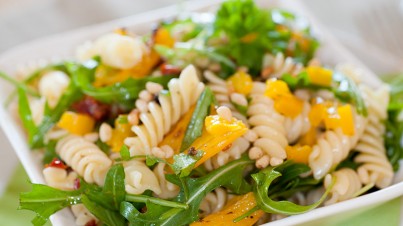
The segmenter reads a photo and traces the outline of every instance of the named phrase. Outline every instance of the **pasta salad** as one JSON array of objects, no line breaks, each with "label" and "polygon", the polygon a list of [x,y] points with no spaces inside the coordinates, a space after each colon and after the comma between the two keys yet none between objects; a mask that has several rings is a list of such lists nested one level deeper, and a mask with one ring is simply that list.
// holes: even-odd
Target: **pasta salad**
[{"label": "pasta salad", "polygon": [[134,34],[129,29],[120,28],[77,46],[75,59],[23,68],[15,75],[10,76],[0,72],[0,77],[12,83],[16,88],[5,103],[11,111],[15,111],[27,134],[28,143],[32,149],[43,154],[43,175],[47,185],[33,184],[32,191],[21,194],[19,208],[34,211],[33,225],[44,225],[51,215],[65,208],[70,208],[78,225],[258,225],[356,197],[391,185],[402,154],[401,139],[403,131],[400,114],[402,80],[398,78],[374,88],[364,84],[365,73],[356,66],[348,64],[328,65],[315,57],[319,42],[299,16],[281,9],[259,9],[252,0],[231,0],[223,3],[216,13],[195,13],[161,22],[147,34]]}]

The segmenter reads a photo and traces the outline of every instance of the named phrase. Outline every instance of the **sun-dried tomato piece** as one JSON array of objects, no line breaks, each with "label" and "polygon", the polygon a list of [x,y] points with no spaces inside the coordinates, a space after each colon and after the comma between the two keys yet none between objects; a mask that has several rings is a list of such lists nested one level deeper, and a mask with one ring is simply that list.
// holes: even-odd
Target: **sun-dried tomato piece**
[{"label": "sun-dried tomato piece", "polygon": [[89,221],[84,225],[87,226],[97,226],[97,223],[95,219],[93,219]]},{"label": "sun-dried tomato piece", "polygon": [[72,107],[76,112],[89,115],[97,121],[101,121],[107,117],[110,111],[110,107],[106,104],[101,103],[93,98],[88,96],[85,96],[82,100],[73,104]]},{"label": "sun-dried tomato piece", "polygon": [[60,168],[63,169],[67,169],[68,167],[69,166],[65,165],[63,161],[57,158],[54,158],[50,163],[45,165],[45,168],[50,167]]},{"label": "sun-dried tomato piece", "polygon": [[174,75],[181,74],[179,73],[183,70],[181,68],[170,64],[163,63],[160,67],[160,70],[163,75]]}]

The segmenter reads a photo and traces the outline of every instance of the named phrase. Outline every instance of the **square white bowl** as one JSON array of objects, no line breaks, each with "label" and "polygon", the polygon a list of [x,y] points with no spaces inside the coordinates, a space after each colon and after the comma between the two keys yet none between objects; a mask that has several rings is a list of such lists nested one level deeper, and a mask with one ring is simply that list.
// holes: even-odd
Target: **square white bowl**
[{"label": "square white bowl", "polygon": [[[172,18],[178,14],[178,6],[172,6],[125,18],[56,35],[26,44],[12,49],[0,55],[0,70],[13,75],[18,65],[23,65],[39,59],[67,59],[72,58],[76,47],[86,41],[119,27],[126,27],[140,34],[151,30],[153,24],[167,18]],[[329,220],[343,217],[347,217],[373,207],[400,196],[403,194],[403,183],[397,183],[388,188],[350,200],[317,209],[307,213],[286,218],[266,225],[296,225],[301,224],[314,225],[320,225]],[[339,63],[351,63],[362,67],[366,74],[365,82],[374,88],[380,84],[379,78],[369,70],[326,31],[304,7],[300,1],[273,1],[257,0],[258,4],[263,7],[271,7],[276,6],[290,10],[308,19],[320,41],[321,45],[317,55],[325,64],[332,65]],[[33,183],[44,183],[42,172],[41,156],[28,148],[25,131],[16,120],[16,116],[0,106],[0,124]],[[220,4],[221,0],[195,0],[187,3],[182,10],[202,12],[212,10]],[[53,215],[51,219],[53,225],[62,226],[74,225],[74,219],[70,211],[66,209]],[[0,80],[0,103],[3,103],[13,87],[5,82]]]}]

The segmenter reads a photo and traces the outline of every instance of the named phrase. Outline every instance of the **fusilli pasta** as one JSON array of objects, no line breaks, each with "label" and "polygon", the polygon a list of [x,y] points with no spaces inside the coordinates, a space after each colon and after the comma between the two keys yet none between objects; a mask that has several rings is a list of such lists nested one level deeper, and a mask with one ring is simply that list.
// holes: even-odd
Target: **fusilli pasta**
[{"label": "fusilli pasta", "polygon": [[225,205],[227,201],[228,197],[227,192],[224,188],[219,187],[213,191],[207,194],[205,198],[203,199],[199,208],[202,212],[201,216],[203,216],[216,212],[220,211]]},{"label": "fusilli pasta", "polygon": [[52,187],[63,190],[74,190],[74,183],[75,181],[78,177],[77,173],[73,172],[69,172],[65,169],[53,167],[46,167],[43,171],[43,173],[46,183],[47,184]]},{"label": "fusilli pasta", "polygon": [[252,130],[258,135],[258,139],[254,141],[253,146],[261,149],[267,157],[268,155],[270,159],[270,165],[276,165],[281,164],[286,157],[287,157],[285,149],[288,143],[284,126],[284,117],[275,111],[272,100],[268,97],[264,95],[265,85],[264,83],[255,82],[250,96],[251,98],[251,102],[247,113],[249,117],[248,120]]},{"label": "fusilli pasta", "polygon": [[367,119],[364,117],[356,113],[354,108],[354,130],[355,132],[353,136],[348,136],[344,134],[340,128],[333,130],[328,130],[317,140],[317,144],[312,147],[312,152],[309,157],[309,165],[313,172],[313,174],[316,179],[320,179],[324,177],[329,171],[347,157],[349,153],[355,146],[362,135],[365,128],[366,123]]},{"label": "fusilli pasta", "polygon": [[387,104],[389,101],[389,90],[387,86],[383,86],[375,91],[364,85],[360,87],[363,92],[367,105],[369,117],[368,124],[364,132],[364,134],[359,141],[355,149],[360,153],[355,159],[355,161],[362,164],[358,169],[358,173],[363,184],[375,183],[377,187],[382,188],[389,186],[392,182],[393,176],[393,170],[391,165],[387,158],[384,143],[383,135],[385,132],[385,127],[382,121],[386,119],[387,115]]},{"label": "fusilli pasta", "polygon": [[98,222],[98,219],[93,216],[87,208],[82,204],[79,204],[71,206],[71,209],[76,219],[75,222],[77,226],[84,226],[88,224],[92,221]]},{"label": "fusilli pasta", "polygon": [[162,192],[159,182],[157,177],[152,170],[147,167],[145,163],[139,160],[132,160],[124,162],[125,180],[125,184],[126,192],[130,194],[142,194],[144,191],[149,190],[153,191],[155,194],[160,195]]},{"label": "fusilli pasta", "polygon": [[136,136],[125,139],[125,144],[129,146],[130,148],[131,155],[136,155],[151,154],[151,148],[156,147],[162,140],[165,134],[169,132],[171,126],[178,122],[179,118],[190,109],[191,106],[194,105],[204,88],[204,84],[200,82],[197,76],[196,69],[192,66],[187,66],[182,72],[179,78],[170,80],[168,85],[169,95],[161,94],[158,95],[159,103],[152,101],[148,103],[149,112],[142,112],[140,115],[140,119],[143,124],[133,126],[132,129]]},{"label": "fusilli pasta", "polygon": [[302,71],[303,67],[304,66],[300,63],[296,63],[291,57],[284,57],[283,53],[279,52],[274,56],[271,54],[265,54],[264,58],[263,59],[263,66],[264,70],[262,71],[263,75],[263,77],[278,78],[282,77],[282,75],[288,73],[292,75],[295,75]]},{"label": "fusilli pasta", "polygon": [[337,178],[336,179],[335,183],[332,188],[330,192],[330,197],[325,203],[325,205],[328,205],[342,201],[353,198],[362,187],[359,176],[355,171],[349,168],[343,168],[326,176],[324,182],[324,187],[327,188],[331,185],[333,177]]},{"label": "fusilli pasta", "polygon": [[308,115],[310,111],[310,104],[306,101],[304,101],[304,104],[302,112],[296,117],[294,118],[289,117],[285,117],[284,123],[284,127],[286,131],[287,141],[291,144],[296,142],[298,138],[305,134],[305,133],[309,131],[310,127],[311,127],[310,122]]},{"label": "fusilli pasta", "polygon": [[89,183],[95,183],[99,185],[103,185],[107,171],[108,171],[112,164],[112,162],[105,153],[101,151],[99,147],[81,137],[73,135],[70,135],[66,137],[59,140],[56,147],[56,151],[63,161],[67,163],[74,171],[84,178],[85,181]]}]

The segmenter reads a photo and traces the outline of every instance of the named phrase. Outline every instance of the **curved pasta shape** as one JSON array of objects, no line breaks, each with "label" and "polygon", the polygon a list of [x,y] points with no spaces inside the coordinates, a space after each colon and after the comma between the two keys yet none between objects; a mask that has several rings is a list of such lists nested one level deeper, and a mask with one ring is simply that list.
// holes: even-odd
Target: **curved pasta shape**
[{"label": "curved pasta shape", "polygon": [[53,167],[47,167],[43,169],[43,173],[45,180],[46,184],[50,186],[51,187],[56,188],[62,190],[74,190],[74,183],[75,181],[78,177],[77,173],[73,172],[68,173],[66,169],[64,169]]},{"label": "curved pasta shape", "polygon": [[107,172],[111,166],[112,162],[105,153],[101,151],[99,147],[83,138],[78,136],[73,135],[69,135],[58,142],[56,147],[56,151],[63,161],[67,163],[77,174],[83,177],[86,182],[91,183],[95,183],[102,186],[104,183],[105,177]]},{"label": "curved pasta shape", "polygon": [[228,163],[229,162],[240,158],[242,154],[246,152],[250,146],[250,142],[246,139],[243,137],[239,138],[233,142],[231,148],[225,151],[222,151],[217,154],[211,158],[207,160],[204,164],[205,168],[209,171],[211,171],[220,167]]},{"label": "curved pasta shape", "polygon": [[387,118],[387,103],[389,103],[389,90],[387,86],[384,86],[375,91],[364,85],[360,87],[362,89],[367,106],[369,115],[369,121],[363,135],[355,148],[359,153],[355,159],[355,162],[363,164],[357,170],[363,184],[375,183],[378,188],[384,188],[390,185],[393,179],[393,169],[386,155],[384,144],[383,134],[385,133],[385,125],[381,122]]},{"label": "curved pasta shape", "polygon": [[151,169],[149,169],[145,163],[139,160],[131,160],[124,163],[125,179],[125,188],[127,193],[132,194],[142,194],[144,191],[149,190],[153,191],[155,194],[159,195],[163,194],[157,177]]},{"label": "curved pasta shape", "polygon": [[181,116],[186,113],[197,100],[204,88],[204,84],[200,82],[195,69],[191,64],[183,70],[179,78],[171,79],[168,85],[169,95],[163,94],[159,94],[158,97],[159,103],[152,101],[148,103],[148,111],[140,113],[140,120],[143,124],[133,126],[132,131],[137,135],[134,137],[125,138],[125,144],[129,146],[130,148],[131,155],[138,155],[151,154],[151,148],[156,147],[163,139],[164,135],[168,133],[173,125],[178,122]]},{"label": "curved pasta shape", "polygon": [[59,100],[67,88],[70,83],[70,79],[68,75],[65,73],[61,71],[50,71],[45,73],[41,76],[41,77],[38,83],[38,87],[40,95],[46,99],[48,103],[51,108],[55,107]]},{"label": "curved pasta shape", "polygon": [[335,183],[330,192],[330,197],[325,203],[325,205],[328,205],[353,198],[354,198],[358,191],[359,192],[362,187],[359,176],[355,171],[349,168],[343,168],[326,176],[324,182],[324,186],[326,190],[330,185],[334,176],[336,179]]},{"label": "curved pasta shape", "polygon": [[273,78],[279,78],[283,76],[283,75],[287,73],[293,75],[295,75],[302,71],[303,67],[304,66],[300,63],[296,63],[291,57],[285,57],[283,53],[279,52],[274,56],[271,54],[266,54],[264,57],[263,62],[263,66],[264,70],[262,71],[267,71],[268,74],[266,76]]},{"label": "curved pasta shape", "polygon": [[158,197],[165,199],[171,198],[176,196],[179,192],[179,187],[174,184],[173,184],[166,180],[165,175],[166,175],[165,168],[166,164],[164,163],[158,163],[156,167],[155,167],[153,171],[159,182],[160,187],[161,191],[161,194],[158,195]]},{"label": "curved pasta shape", "polygon": [[136,38],[126,35],[122,35],[115,33],[110,33],[99,37],[98,39],[93,42],[87,42],[77,48],[76,53],[77,58],[81,61],[86,61],[97,55],[101,57],[103,63],[109,66],[120,69],[128,69],[136,65],[141,59],[146,49],[145,45],[140,38]]},{"label": "curved pasta shape", "polygon": [[284,124],[284,125],[286,132],[287,139],[289,143],[294,143],[303,135],[308,132],[311,126],[310,121],[308,115],[310,111],[311,108],[309,102],[305,101],[304,100],[304,105],[301,114],[294,118],[289,117],[285,117]]},{"label": "curved pasta shape", "polygon": [[213,191],[207,194],[205,198],[203,199],[199,208],[202,212],[201,216],[203,216],[220,211],[225,205],[228,199],[227,191],[223,188],[219,187],[220,188],[217,188]]},{"label": "curved pasta shape", "polygon": [[248,126],[248,122],[246,117],[236,110],[234,106],[231,102],[230,97],[231,93],[228,88],[226,81],[220,78],[210,71],[205,71],[204,73],[204,77],[206,78],[208,82],[207,86],[210,87],[214,94],[216,99],[220,106],[224,106],[228,107],[231,111],[233,116],[238,119],[242,120]]},{"label": "curved pasta shape", "polygon": [[98,219],[93,215],[90,212],[83,204],[77,204],[70,207],[76,219],[75,222],[77,226],[84,226],[88,224],[92,221],[98,222]]},{"label": "curved pasta shape", "polygon": [[268,97],[264,95],[265,83],[255,82],[250,96],[251,98],[251,103],[248,109],[247,113],[249,117],[248,120],[252,130],[258,135],[258,139],[254,141],[253,146],[259,148],[267,155],[271,158],[277,159],[277,163],[280,164],[287,157],[285,149],[288,143],[286,136],[286,131],[284,127],[284,116],[283,116],[276,112],[273,106],[273,101]]},{"label": "curved pasta shape", "polygon": [[354,124],[355,132],[353,136],[348,136],[343,133],[340,128],[333,130],[328,130],[317,140],[317,144],[313,146],[312,151],[309,157],[309,165],[313,171],[313,175],[316,179],[320,179],[324,177],[331,169],[339,164],[343,160],[347,157],[349,153],[355,146],[362,135],[364,131],[367,120],[366,118],[362,116],[357,114],[354,109]]}]

